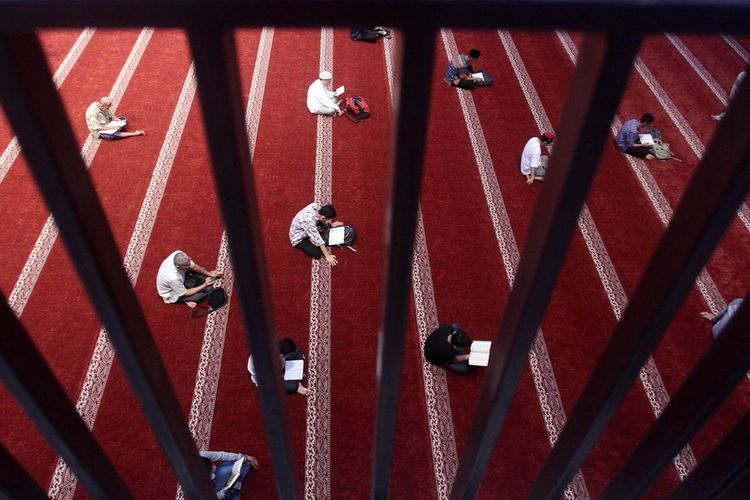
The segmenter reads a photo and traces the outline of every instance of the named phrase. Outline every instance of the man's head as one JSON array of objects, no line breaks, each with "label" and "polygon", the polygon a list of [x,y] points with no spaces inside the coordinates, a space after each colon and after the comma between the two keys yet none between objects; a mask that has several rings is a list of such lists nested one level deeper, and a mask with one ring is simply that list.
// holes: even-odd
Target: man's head
[{"label": "man's head", "polygon": [[469,336],[461,329],[454,326],[453,332],[449,338],[450,343],[455,347],[461,348],[465,348],[469,346],[472,342]]},{"label": "man's head", "polygon": [[103,96],[97,100],[98,107],[101,109],[107,109],[111,107],[112,105],[112,99],[108,96]]},{"label": "man's head", "polygon": [[279,341],[278,345],[280,353],[285,356],[292,353],[297,350],[295,343],[291,339],[287,338],[283,338],[283,339]]},{"label": "man's head", "polygon": [[654,122],[654,118],[652,114],[648,113],[644,113],[640,119],[641,126],[642,125],[648,125]]},{"label": "man's head", "polygon": [[469,57],[472,59],[478,59],[481,55],[481,54],[480,50],[473,48],[469,50]]},{"label": "man's head", "polygon": [[327,71],[322,71],[319,75],[319,79],[326,85],[330,84],[332,79],[332,75],[331,72]]},{"label": "man's head", "polygon": [[326,204],[328,205],[324,205],[318,210],[318,214],[324,219],[332,219],[337,216],[336,215],[336,211],[334,207],[330,204]]},{"label": "man's head", "polygon": [[553,132],[549,131],[545,131],[539,137],[541,142],[548,145],[552,143],[553,142],[555,138],[555,134]]},{"label": "man's head", "polygon": [[173,262],[176,268],[189,268],[191,260],[189,256],[185,253],[180,251],[176,253],[173,259]]}]

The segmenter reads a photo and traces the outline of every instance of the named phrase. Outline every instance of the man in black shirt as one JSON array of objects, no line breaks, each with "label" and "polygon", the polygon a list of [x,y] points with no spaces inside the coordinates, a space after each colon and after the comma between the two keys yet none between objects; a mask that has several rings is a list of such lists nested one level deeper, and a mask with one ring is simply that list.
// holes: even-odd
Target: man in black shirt
[{"label": "man in black shirt", "polygon": [[467,374],[469,369],[468,360],[469,356],[468,351],[471,341],[468,335],[456,324],[442,324],[426,338],[424,345],[424,355],[427,361],[435,365],[460,374]]}]

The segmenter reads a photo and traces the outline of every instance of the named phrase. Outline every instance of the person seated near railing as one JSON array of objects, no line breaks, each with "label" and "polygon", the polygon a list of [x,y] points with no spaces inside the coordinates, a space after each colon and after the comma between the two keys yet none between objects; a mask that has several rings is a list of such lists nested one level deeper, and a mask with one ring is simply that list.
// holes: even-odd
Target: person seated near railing
[{"label": "person seated near railing", "polygon": [[[304,360],[304,355],[292,340],[288,338],[283,338],[278,344],[282,373],[285,377],[286,361]],[[302,395],[308,395],[310,390],[302,384],[302,379],[291,379],[287,380],[284,376],[284,387],[286,392],[290,394],[298,393]],[[254,364],[252,354],[248,358],[247,368],[252,382],[257,386],[258,385],[257,374]]]},{"label": "person seated near railing", "polygon": [[116,140],[136,136],[142,136],[146,133],[142,130],[138,130],[134,132],[125,132],[127,121],[124,115],[118,116],[116,120],[113,119],[112,104],[112,99],[108,96],[104,96],[89,105],[85,113],[87,126],[92,136],[102,139],[109,140]]},{"label": "person seated near railing", "polygon": [[709,312],[702,312],[701,316],[711,321],[713,325],[711,330],[712,338],[717,339],[724,329],[729,323],[731,319],[736,313],[744,301],[742,298],[736,298],[729,303],[722,311],[715,315]]},{"label": "person seated near railing", "polygon": [[309,87],[307,93],[307,107],[310,113],[325,115],[341,115],[343,111],[340,106],[342,101],[340,100],[335,92],[331,90],[332,74],[328,71],[322,71],[319,75],[319,79],[315,80]]},{"label": "person seated near railing", "polygon": [[259,468],[259,463],[257,459],[249,455],[220,451],[200,451],[199,453],[202,458],[208,472],[209,472],[212,483],[217,498],[222,499],[234,499],[239,500],[240,496],[240,490],[243,482],[250,470]]},{"label": "person seated near railing", "polygon": [[461,328],[459,324],[442,324],[426,338],[423,348],[423,352],[426,360],[432,364],[441,367],[459,374],[465,374],[469,372],[469,347],[472,342],[470,338]]},{"label": "person seated near railing", "polygon": [[642,159],[653,160],[654,156],[650,151],[650,144],[641,144],[640,139],[640,134],[645,132],[645,128],[655,121],[652,114],[645,112],[639,120],[634,118],[626,121],[619,130],[616,137],[616,146],[621,151],[632,156]]}]

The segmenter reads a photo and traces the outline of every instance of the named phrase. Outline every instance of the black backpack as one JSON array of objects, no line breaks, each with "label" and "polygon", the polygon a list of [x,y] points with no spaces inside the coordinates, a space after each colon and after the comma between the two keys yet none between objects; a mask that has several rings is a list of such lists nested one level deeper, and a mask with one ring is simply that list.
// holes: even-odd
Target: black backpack
[{"label": "black backpack", "polygon": [[194,318],[205,316],[217,310],[225,305],[228,300],[227,295],[223,287],[216,287],[208,294],[208,307],[204,306],[198,306],[193,309],[192,316]]}]

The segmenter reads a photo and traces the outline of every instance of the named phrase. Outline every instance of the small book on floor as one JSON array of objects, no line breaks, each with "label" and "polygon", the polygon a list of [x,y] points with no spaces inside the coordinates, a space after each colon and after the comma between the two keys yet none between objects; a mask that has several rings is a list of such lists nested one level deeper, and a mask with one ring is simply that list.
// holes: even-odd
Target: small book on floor
[{"label": "small book on floor", "polygon": [[284,380],[303,380],[304,360],[286,360],[285,363]]},{"label": "small book on floor", "polygon": [[488,366],[490,350],[493,341],[473,341],[471,344],[469,359],[469,365],[480,366]]},{"label": "small book on floor", "polygon": [[471,74],[472,78],[476,81],[484,81],[484,74],[483,72],[479,72],[477,73],[473,73]]},{"label": "small book on floor", "polygon": [[338,96],[342,95],[345,91],[345,87],[342,85],[343,86],[339,86],[334,92],[334,96],[338,97]]},{"label": "small book on floor", "polygon": [[345,226],[339,226],[330,229],[328,235],[328,245],[330,246],[343,244],[345,236]]},{"label": "small book on floor", "polygon": [[241,468],[244,462],[245,458],[243,457],[234,462],[231,473],[225,484],[224,488],[228,489],[232,488],[239,478],[241,474]]},{"label": "small book on floor", "polygon": [[639,140],[640,144],[646,145],[650,145],[654,144],[654,140],[651,134],[639,134]]}]

